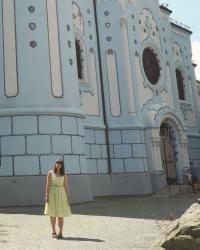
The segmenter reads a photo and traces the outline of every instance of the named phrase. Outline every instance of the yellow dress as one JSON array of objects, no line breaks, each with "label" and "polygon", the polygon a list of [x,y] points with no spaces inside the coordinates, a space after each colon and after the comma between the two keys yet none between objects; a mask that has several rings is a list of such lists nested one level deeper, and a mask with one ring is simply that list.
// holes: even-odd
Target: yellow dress
[{"label": "yellow dress", "polygon": [[51,173],[51,183],[49,193],[49,200],[48,204],[46,201],[45,207],[44,214],[48,215],[51,217],[66,217],[72,214],[71,213],[70,207],[68,203],[68,198],[63,185],[64,183],[64,176],[59,176],[61,177],[56,176],[54,172],[52,170]]}]

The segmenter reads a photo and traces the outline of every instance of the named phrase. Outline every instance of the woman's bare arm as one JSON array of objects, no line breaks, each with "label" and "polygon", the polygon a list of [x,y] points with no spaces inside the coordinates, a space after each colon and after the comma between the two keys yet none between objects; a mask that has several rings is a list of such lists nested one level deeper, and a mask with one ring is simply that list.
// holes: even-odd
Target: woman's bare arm
[{"label": "woman's bare arm", "polygon": [[49,170],[47,177],[46,188],[46,192],[45,201],[48,202],[49,200],[49,193],[51,181],[51,173]]},{"label": "woman's bare arm", "polygon": [[66,174],[64,177],[64,185],[65,191],[67,195],[68,199],[68,203],[70,204],[70,198],[68,186],[68,179]]}]

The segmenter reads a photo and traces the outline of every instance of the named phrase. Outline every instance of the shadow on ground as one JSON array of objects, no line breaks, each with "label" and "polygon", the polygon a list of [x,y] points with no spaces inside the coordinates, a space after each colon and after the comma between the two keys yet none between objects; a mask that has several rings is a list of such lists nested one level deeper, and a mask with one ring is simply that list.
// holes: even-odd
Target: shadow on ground
[{"label": "shadow on ground", "polygon": [[0,243],[6,243],[9,241],[5,240],[4,241],[4,236],[5,238],[8,234],[8,231],[4,229],[6,226],[1,224],[0,225]]},{"label": "shadow on ground", "polygon": [[94,242],[99,243],[106,242],[104,240],[96,239],[87,238],[77,237],[64,237],[60,240],[74,241],[78,241],[89,242]]},{"label": "shadow on ground", "polygon": [[[103,216],[117,217],[145,219],[162,220],[172,220],[177,218],[181,216],[196,200],[199,197],[192,194],[183,195],[181,194],[175,197],[171,198],[154,198],[150,196],[144,196],[140,197],[130,196],[104,197],[96,198],[94,201],[86,203],[73,205],[71,206],[72,214],[78,215]],[[44,207],[8,207],[6,208],[0,208],[0,214],[18,214],[39,215],[43,215]]]},{"label": "shadow on ground", "polygon": [[120,217],[140,219],[166,220],[173,220],[179,217],[196,201],[196,197],[185,197],[163,198],[139,197],[132,197],[100,198],[96,199],[94,203],[82,204],[73,207],[73,213],[75,214],[86,215],[101,216]]}]

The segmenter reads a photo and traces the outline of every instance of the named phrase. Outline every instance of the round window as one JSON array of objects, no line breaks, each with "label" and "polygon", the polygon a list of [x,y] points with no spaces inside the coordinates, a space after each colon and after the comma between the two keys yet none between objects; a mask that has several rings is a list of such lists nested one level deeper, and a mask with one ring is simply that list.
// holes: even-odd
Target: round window
[{"label": "round window", "polygon": [[143,65],[146,76],[150,83],[154,85],[157,84],[158,81],[160,76],[160,66],[156,55],[154,51],[150,48],[145,48],[143,52]]}]

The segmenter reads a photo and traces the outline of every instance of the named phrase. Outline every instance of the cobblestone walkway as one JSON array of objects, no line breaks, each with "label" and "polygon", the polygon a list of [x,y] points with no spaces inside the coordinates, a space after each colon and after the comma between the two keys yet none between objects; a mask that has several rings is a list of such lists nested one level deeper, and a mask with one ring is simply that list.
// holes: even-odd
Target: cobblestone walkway
[{"label": "cobblestone walkway", "polygon": [[77,250],[82,249],[89,250],[97,249],[118,250],[124,250],[129,249],[140,250],[159,249],[152,247],[159,238],[170,220],[180,216],[197,198],[194,194],[185,194],[170,198],[134,197],[121,197],[99,198],[93,202],[82,204],[72,206],[73,215],[65,220],[64,240],[52,239],[49,218],[43,215],[43,207],[15,208],[0,208],[0,249],[5,250],[60,250],[73,249]]}]

